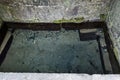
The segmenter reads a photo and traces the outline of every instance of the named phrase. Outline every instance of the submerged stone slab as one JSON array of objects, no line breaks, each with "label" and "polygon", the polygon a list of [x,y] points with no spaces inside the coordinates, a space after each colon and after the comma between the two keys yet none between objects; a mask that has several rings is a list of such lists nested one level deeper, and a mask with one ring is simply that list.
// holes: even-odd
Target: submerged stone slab
[{"label": "submerged stone slab", "polygon": [[79,34],[77,30],[73,31],[64,31],[66,30],[58,31],[40,31],[22,30],[16,30],[13,35],[13,41],[9,50],[4,61],[3,62],[0,67],[0,72],[29,72],[48,73],[87,73],[92,74],[97,73],[95,74],[102,73],[103,73],[99,52],[98,45],[96,40],[86,41],[80,41],[80,39]]},{"label": "submerged stone slab", "polygon": [[0,0],[0,17],[5,21],[23,22],[54,22],[56,20],[62,20],[64,19],[69,21],[70,20],[76,18],[84,18],[84,22],[86,20],[93,20],[100,19],[100,14],[106,14],[107,12],[107,8],[110,0],[78,0]]}]

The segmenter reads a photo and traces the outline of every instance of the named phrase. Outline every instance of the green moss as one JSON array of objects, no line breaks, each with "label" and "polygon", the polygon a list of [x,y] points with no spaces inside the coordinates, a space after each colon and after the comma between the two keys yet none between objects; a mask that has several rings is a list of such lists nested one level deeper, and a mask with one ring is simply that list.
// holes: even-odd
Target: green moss
[{"label": "green moss", "polygon": [[5,11],[3,10],[8,10],[7,6],[0,4],[0,11],[3,12]]},{"label": "green moss", "polygon": [[84,17],[79,17],[81,18],[77,18],[69,19],[69,20],[62,18],[64,19],[58,20],[53,21],[53,23],[66,23],[70,22],[79,23],[84,21]]},{"label": "green moss", "polygon": [[104,21],[106,20],[107,15],[105,14],[100,14],[100,19]]}]

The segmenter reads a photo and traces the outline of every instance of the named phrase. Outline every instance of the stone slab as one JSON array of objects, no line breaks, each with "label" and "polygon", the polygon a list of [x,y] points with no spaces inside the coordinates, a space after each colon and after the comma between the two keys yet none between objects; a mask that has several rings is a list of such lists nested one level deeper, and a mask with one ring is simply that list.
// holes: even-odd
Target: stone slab
[{"label": "stone slab", "polygon": [[93,75],[81,74],[54,74],[56,73],[50,74],[46,73],[42,74],[44,73],[0,73],[0,80],[120,80],[120,75],[111,75],[113,74],[109,75],[95,75],[97,74]]}]

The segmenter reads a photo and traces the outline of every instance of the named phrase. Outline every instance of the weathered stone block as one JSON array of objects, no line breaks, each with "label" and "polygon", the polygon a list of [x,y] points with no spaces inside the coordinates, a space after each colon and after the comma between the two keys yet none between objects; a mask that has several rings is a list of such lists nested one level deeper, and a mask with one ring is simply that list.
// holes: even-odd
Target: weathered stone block
[{"label": "weathered stone block", "polygon": [[111,2],[111,6],[109,7],[111,7],[109,12],[107,20],[108,24],[109,31],[111,36],[111,38],[114,44],[114,51],[117,58],[120,64],[120,0],[116,0],[116,1],[113,0],[113,2]]},{"label": "weathered stone block", "polygon": [[0,0],[0,17],[5,21],[22,22],[54,22],[56,20],[63,20],[61,19],[71,20],[69,19],[84,17],[84,20],[93,20],[100,19],[100,14],[106,14],[107,12],[107,8],[110,0],[78,0]]}]

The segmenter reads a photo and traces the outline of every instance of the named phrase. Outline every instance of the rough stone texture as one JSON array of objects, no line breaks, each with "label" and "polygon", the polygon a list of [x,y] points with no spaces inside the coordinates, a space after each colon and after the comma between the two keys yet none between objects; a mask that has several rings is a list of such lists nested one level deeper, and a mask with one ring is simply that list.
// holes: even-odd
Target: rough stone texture
[{"label": "rough stone texture", "polygon": [[65,19],[69,20],[71,19],[84,17],[86,21],[87,20],[93,20],[100,19],[100,14],[106,14],[107,12],[108,7],[110,0],[0,0],[0,16],[4,21],[8,21],[27,22],[54,22],[54,20],[58,20]]},{"label": "rough stone texture", "polygon": [[108,26],[111,37],[112,40],[114,44],[114,48],[115,54],[120,64],[120,0],[113,0],[111,3],[110,11],[109,12],[107,22],[108,22]]},{"label": "rough stone texture", "polygon": [[41,74],[33,73],[0,73],[0,80],[120,80],[120,75],[94,75],[80,74],[46,74],[48,73],[44,74],[39,73]]}]

